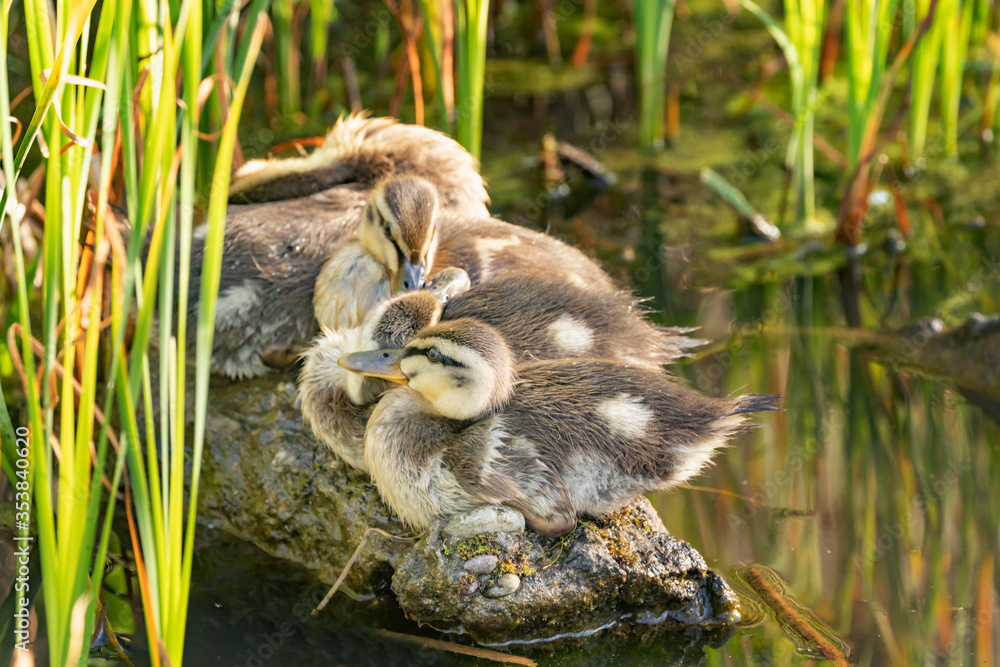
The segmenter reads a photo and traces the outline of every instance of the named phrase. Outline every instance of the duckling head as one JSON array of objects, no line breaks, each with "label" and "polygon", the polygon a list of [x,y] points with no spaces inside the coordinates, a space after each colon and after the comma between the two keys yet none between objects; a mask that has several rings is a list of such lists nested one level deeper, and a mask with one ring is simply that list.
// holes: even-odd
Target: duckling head
[{"label": "duckling head", "polygon": [[422,396],[440,416],[461,421],[477,419],[503,409],[512,395],[516,381],[513,356],[502,336],[493,327],[472,319],[459,319],[440,323],[422,331],[402,348],[378,350],[341,356],[340,365],[357,373],[387,379],[405,385]]},{"label": "duckling head", "polygon": [[435,187],[423,178],[407,176],[387,179],[377,185],[369,195],[359,229],[359,239],[363,247],[388,269],[393,279],[393,292],[424,288],[437,245],[436,215],[438,207],[438,199]]},{"label": "duckling head", "polygon": [[433,293],[423,290],[402,293],[385,301],[369,314],[362,323],[359,350],[399,348],[414,337],[419,331],[438,322],[441,316],[443,307],[442,303]]}]

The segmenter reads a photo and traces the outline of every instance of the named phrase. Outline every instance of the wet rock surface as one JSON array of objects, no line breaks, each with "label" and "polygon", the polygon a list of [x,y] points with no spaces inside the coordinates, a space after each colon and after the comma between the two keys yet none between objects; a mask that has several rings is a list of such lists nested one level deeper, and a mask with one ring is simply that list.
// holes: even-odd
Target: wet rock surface
[{"label": "wet rock surface", "polygon": [[[571,534],[561,539],[546,538],[530,532],[489,533],[461,539],[441,530],[440,522],[401,560],[393,577],[393,589],[409,617],[443,631],[467,633],[482,644],[499,644],[541,641],[598,628],[647,626],[676,627],[683,625],[721,627],[739,620],[738,600],[720,576],[708,570],[702,557],[688,544],[669,535],[647,499],[642,498],[611,517],[581,523]],[[487,575],[474,575],[464,564],[487,553],[498,558],[498,566]]]},{"label": "wet rock surface", "polygon": [[[445,632],[462,633],[483,644],[533,643],[560,637],[587,636],[597,629],[616,635],[642,635],[696,628],[714,635],[728,636],[739,617],[736,596],[690,545],[669,535],[647,499],[637,499],[631,506],[610,517],[581,523],[570,535],[556,540],[523,530],[523,519],[513,510],[478,512],[436,523],[417,540],[397,541],[369,531],[366,545],[342,589],[358,598],[390,587],[407,618]],[[365,475],[347,469],[313,437],[295,405],[294,373],[283,373],[238,383],[212,379],[199,505],[202,514],[269,553],[314,568],[321,580],[334,581],[370,527],[401,536],[412,533],[388,511]]]}]

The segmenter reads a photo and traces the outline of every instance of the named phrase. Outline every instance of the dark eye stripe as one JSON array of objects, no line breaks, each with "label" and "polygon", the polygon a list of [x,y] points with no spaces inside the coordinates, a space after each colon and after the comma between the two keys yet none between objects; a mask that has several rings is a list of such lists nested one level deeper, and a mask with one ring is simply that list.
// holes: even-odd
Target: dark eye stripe
[{"label": "dark eye stripe", "polygon": [[[457,367],[462,368],[467,368],[466,364],[451,358],[443,354],[442,353],[437,361],[427,360],[431,363],[439,363],[445,366]],[[405,348],[402,354],[402,358],[407,358],[417,356],[427,357],[428,349],[410,348]]]}]

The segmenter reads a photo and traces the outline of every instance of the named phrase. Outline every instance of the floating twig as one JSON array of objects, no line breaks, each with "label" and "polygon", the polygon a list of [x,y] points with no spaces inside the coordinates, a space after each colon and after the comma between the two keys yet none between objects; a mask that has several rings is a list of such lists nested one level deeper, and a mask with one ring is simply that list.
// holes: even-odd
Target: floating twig
[{"label": "floating twig", "polygon": [[780,622],[817,650],[822,657],[838,667],[851,667],[843,650],[830,637],[834,635],[830,629],[817,627],[819,620],[811,617],[792,600],[780,585],[776,573],[768,569],[760,567],[747,567],[743,572],[744,580],[774,612]]},{"label": "floating twig", "polygon": [[721,489],[686,484],[679,487],[691,490],[711,493],[733,498],[771,510],[779,512],[785,516],[814,516],[816,512],[815,509],[801,508],[787,508],[777,507],[756,499],[730,491]]},{"label": "floating twig", "polygon": [[418,538],[421,534],[410,536],[399,536],[391,534],[378,528],[370,527],[364,533],[358,545],[337,579],[331,588],[316,608],[312,610],[311,616],[315,618],[327,605],[344,581],[355,563],[359,557],[369,537],[373,532],[389,539],[400,541],[410,541]]},{"label": "floating twig", "polygon": [[537,663],[529,658],[507,654],[492,650],[452,643],[441,640],[406,634],[386,630],[378,629],[374,632],[384,638],[413,643],[428,648],[459,654],[466,655],[502,663],[522,665],[528,667],[534,667]]}]

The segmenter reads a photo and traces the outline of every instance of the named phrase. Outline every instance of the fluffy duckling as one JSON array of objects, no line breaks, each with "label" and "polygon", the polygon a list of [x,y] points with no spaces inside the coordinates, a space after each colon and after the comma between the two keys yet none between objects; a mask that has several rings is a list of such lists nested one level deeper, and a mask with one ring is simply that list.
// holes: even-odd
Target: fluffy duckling
[{"label": "fluffy duckling", "polygon": [[424,331],[400,349],[345,355],[339,362],[349,370],[407,385],[385,393],[371,414],[365,436],[364,462],[383,497],[402,519],[416,528],[427,527],[436,516],[445,517],[486,505],[504,504],[522,511],[529,526],[543,535],[561,535],[571,531],[578,516],[600,516],[618,510],[639,494],[670,489],[697,474],[728,439],[751,428],[748,413],[775,409],[776,396],[742,396],[731,399],[710,398],[677,383],[659,371],[607,361],[583,359],[536,362],[515,367],[514,355],[494,327],[469,319],[444,322]]},{"label": "fluffy duckling", "polygon": [[357,231],[357,239],[340,246],[322,267],[316,280],[313,301],[315,316],[320,326],[335,329],[356,327],[369,310],[394,292],[424,288],[437,245],[436,217],[438,201],[434,186],[423,178],[405,176],[390,179],[378,185],[370,195]]},{"label": "fluffy duckling", "polygon": [[346,353],[401,347],[421,330],[441,319],[442,305],[455,294],[468,288],[468,277],[463,270],[447,269],[438,274],[424,290],[408,292],[378,304],[367,316],[360,326],[350,329],[324,329],[317,341],[303,353],[303,366],[299,377],[298,396],[301,411],[306,422],[321,441],[350,466],[366,471],[363,455],[364,431],[374,403],[392,385],[387,381],[350,372],[338,364],[338,359]]},{"label": "fluffy duckling", "polygon": [[[328,325],[358,325],[358,315],[391,291],[391,280],[418,282],[429,273],[435,227],[427,226],[437,213],[447,212],[453,220],[487,218],[489,198],[473,157],[450,137],[430,129],[358,114],[341,119],[329,133],[323,146],[306,158],[250,161],[239,170],[230,189],[214,339],[213,370],[234,379],[264,374],[269,366],[287,366],[319,331],[314,302],[325,304],[320,315]],[[197,230],[192,244],[189,321],[196,321],[205,226]],[[315,293],[321,272],[320,290],[331,299],[317,298]],[[370,233],[363,235],[363,219]],[[351,251],[337,252],[350,245]]]},{"label": "fluffy duckling", "polygon": [[[213,370],[233,378],[251,377],[263,374],[268,366],[281,366],[291,362],[322,325],[334,328],[357,326],[363,314],[394,291],[422,287],[435,250],[438,201],[435,186],[420,177],[398,177],[378,183],[369,194],[359,225],[353,226],[340,219],[308,219],[283,217],[284,228],[227,223],[213,346]],[[301,199],[281,203],[285,217],[289,210],[310,209]],[[192,267],[200,267],[202,244],[194,243]],[[197,317],[197,301],[192,299],[189,317]],[[200,274],[195,276],[191,289],[197,295]],[[327,214],[345,217],[343,208]],[[255,214],[245,220],[259,220]]]},{"label": "fluffy duckling", "polygon": [[417,125],[403,124],[392,118],[382,117],[370,118],[366,111],[340,118],[327,135],[322,146],[306,157],[278,159],[272,158],[249,161],[236,172],[228,194],[232,204],[250,204],[290,200],[357,186],[368,188],[388,178],[401,175],[419,176],[433,183],[440,193],[442,209],[459,211],[473,217],[486,217],[489,199],[475,159],[453,139],[437,131]]},{"label": "fluffy duckling", "polygon": [[518,275],[491,279],[469,289],[466,272],[452,266],[436,275],[432,286],[437,292],[415,291],[398,294],[369,313],[358,330],[326,330],[303,355],[304,363],[298,384],[302,414],[319,439],[353,467],[365,470],[363,432],[370,411],[362,408],[375,402],[389,386],[382,380],[347,372],[335,364],[341,355],[351,352],[403,346],[415,333],[442,320],[473,318],[493,326],[513,352],[516,362],[587,356],[655,367],[671,362],[700,341],[681,335],[685,330],[653,327],[640,313],[636,299],[626,292],[596,296],[577,286],[532,276]]}]

